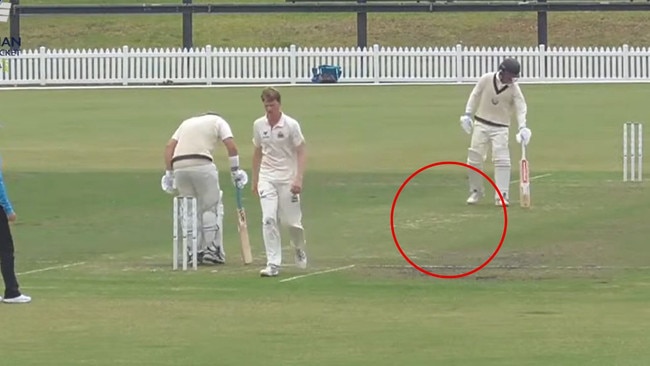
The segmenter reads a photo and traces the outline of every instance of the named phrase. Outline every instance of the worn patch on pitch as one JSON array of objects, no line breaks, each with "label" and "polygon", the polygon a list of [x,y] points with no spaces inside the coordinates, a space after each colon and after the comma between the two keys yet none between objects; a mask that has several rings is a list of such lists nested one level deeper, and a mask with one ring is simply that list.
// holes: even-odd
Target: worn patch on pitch
[{"label": "worn patch on pitch", "polygon": [[413,219],[407,219],[400,223],[395,225],[395,229],[432,229],[449,228],[449,225],[458,224],[471,221],[472,220],[489,218],[491,216],[487,213],[475,212],[464,212],[462,213],[433,213]]}]

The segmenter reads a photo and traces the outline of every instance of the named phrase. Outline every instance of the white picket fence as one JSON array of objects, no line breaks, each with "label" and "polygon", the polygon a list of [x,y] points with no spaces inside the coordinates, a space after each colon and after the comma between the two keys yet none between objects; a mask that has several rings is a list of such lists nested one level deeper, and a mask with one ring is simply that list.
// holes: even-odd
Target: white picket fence
[{"label": "white picket fence", "polygon": [[21,51],[20,55],[3,57],[0,63],[0,86],[105,85],[206,84],[311,83],[312,68],[325,64],[341,66],[343,73],[339,83],[393,83],[397,82],[452,83],[474,82],[482,73],[495,70],[499,62],[506,56],[516,57],[522,64],[522,82],[645,82],[650,80],[650,48],[636,48],[625,45],[611,48],[547,48],[543,46],[526,48],[478,48],[461,46],[434,48],[396,48],[376,46],[366,48],[302,48],[294,46],[283,48],[262,49],[239,48],[235,49],[207,47],[194,49],[133,49],[126,46],[120,49],[64,50],[39,49]]}]

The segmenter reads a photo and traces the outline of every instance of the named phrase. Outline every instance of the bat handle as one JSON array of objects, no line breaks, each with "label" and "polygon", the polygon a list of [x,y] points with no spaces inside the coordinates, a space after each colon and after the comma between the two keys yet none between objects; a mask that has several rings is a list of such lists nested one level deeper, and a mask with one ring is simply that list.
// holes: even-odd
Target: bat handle
[{"label": "bat handle", "polygon": [[242,208],[242,193],[240,188],[238,187],[236,187],[236,196],[237,206],[238,208]]}]

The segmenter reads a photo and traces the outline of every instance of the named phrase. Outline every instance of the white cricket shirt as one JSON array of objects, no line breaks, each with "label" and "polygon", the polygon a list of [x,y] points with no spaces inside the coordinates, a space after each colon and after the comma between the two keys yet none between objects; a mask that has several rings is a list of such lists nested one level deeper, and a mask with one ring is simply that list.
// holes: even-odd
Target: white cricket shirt
[{"label": "white cricket shirt", "polygon": [[297,173],[298,164],[297,153],[297,147],[306,142],[301,130],[300,125],[298,121],[283,113],[278,123],[272,127],[265,116],[261,117],[254,121],[253,130],[253,143],[255,147],[261,147],[262,155],[259,176],[259,181],[266,181],[282,183],[291,183],[294,179]]},{"label": "white cricket shirt", "polygon": [[[230,125],[220,116],[213,114],[205,114],[198,116],[189,118],[183,121],[172,136],[172,139],[177,140],[178,142],[174,152],[173,158],[184,156],[198,155],[207,157],[213,161],[212,152],[221,141],[233,137]],[[177,163],[181,164],[182,160]]]},{"label": "white cricket shirt", "polygon": [[472,114],[477,121],[486,122],[507,126],[510,126],[510,118],[514,113],[519,127],[524,126],[526,122],[527,107],[525,99],[517,83],[513,83],[508,85],[501,82],[498,76],[498,72],[492,72],[482,75],[472,91],[466,105],[466,113]]}]

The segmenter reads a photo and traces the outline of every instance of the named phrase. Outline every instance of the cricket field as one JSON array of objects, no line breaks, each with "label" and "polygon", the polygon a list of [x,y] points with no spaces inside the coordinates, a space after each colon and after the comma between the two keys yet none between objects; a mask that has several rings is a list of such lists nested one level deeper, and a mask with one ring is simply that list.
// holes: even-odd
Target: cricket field
[{"label": "cricket field", "polygon": [[[200,267],[198,272],[172,272],[172,198],[160,189],[163,147],[182,118],[207,111],[218,111],[232,124],[244,167],[250,174],[252,121],[263,114],[259,88],[234,88],[4,91],[0,147],[6,184],[19,219],[13,226],[19,278],[23,291],[34,298],[30,305],[0,305],[2,365],[264,365],[268,366],[397,365],[572,365],[650,365],[648,325],[650,321],[650,193],[647,183],[622,182],[622,125],[626,121],[650,122],[650,84],[591,85],[522,85],[529,108],[532,209],[524,210],[518,204],[518,165],[520,152],[511,129],[512,185],[506,237],[496,257],[480,271],[458,279],[440,279],[418,272],[402,257],[392,238],[390,220],[391,203],[402,182],[418,168],[439,161],[465,161],[469,138],[457,123],[472,85],[282,87],[284,111],[300,120],[308,143],[308,164],[303,201],[309,260],[307,270],[294,268],[291,248],[284,234],[286,266],[278,278],[259,278],[264,262],[259,204],[248,188],[244,197],[255,263],[245,267],[240,261],[234,192],[227,170],[221,174],[226,213],[224,233],[227,265]],[[467,206],[466,170],[457,166],[441,166],[421,172],[403,189],[395,208],[395,232],[403,251],[419,266],[441,274],[459,274],[481,265],[496,251],[504,226],[504,209],[495,206],[490,193],[479,206]],[[222,147],[216,153],[218,166],[228,166]],[[483,170],[492,177],[490,159]]]}]

